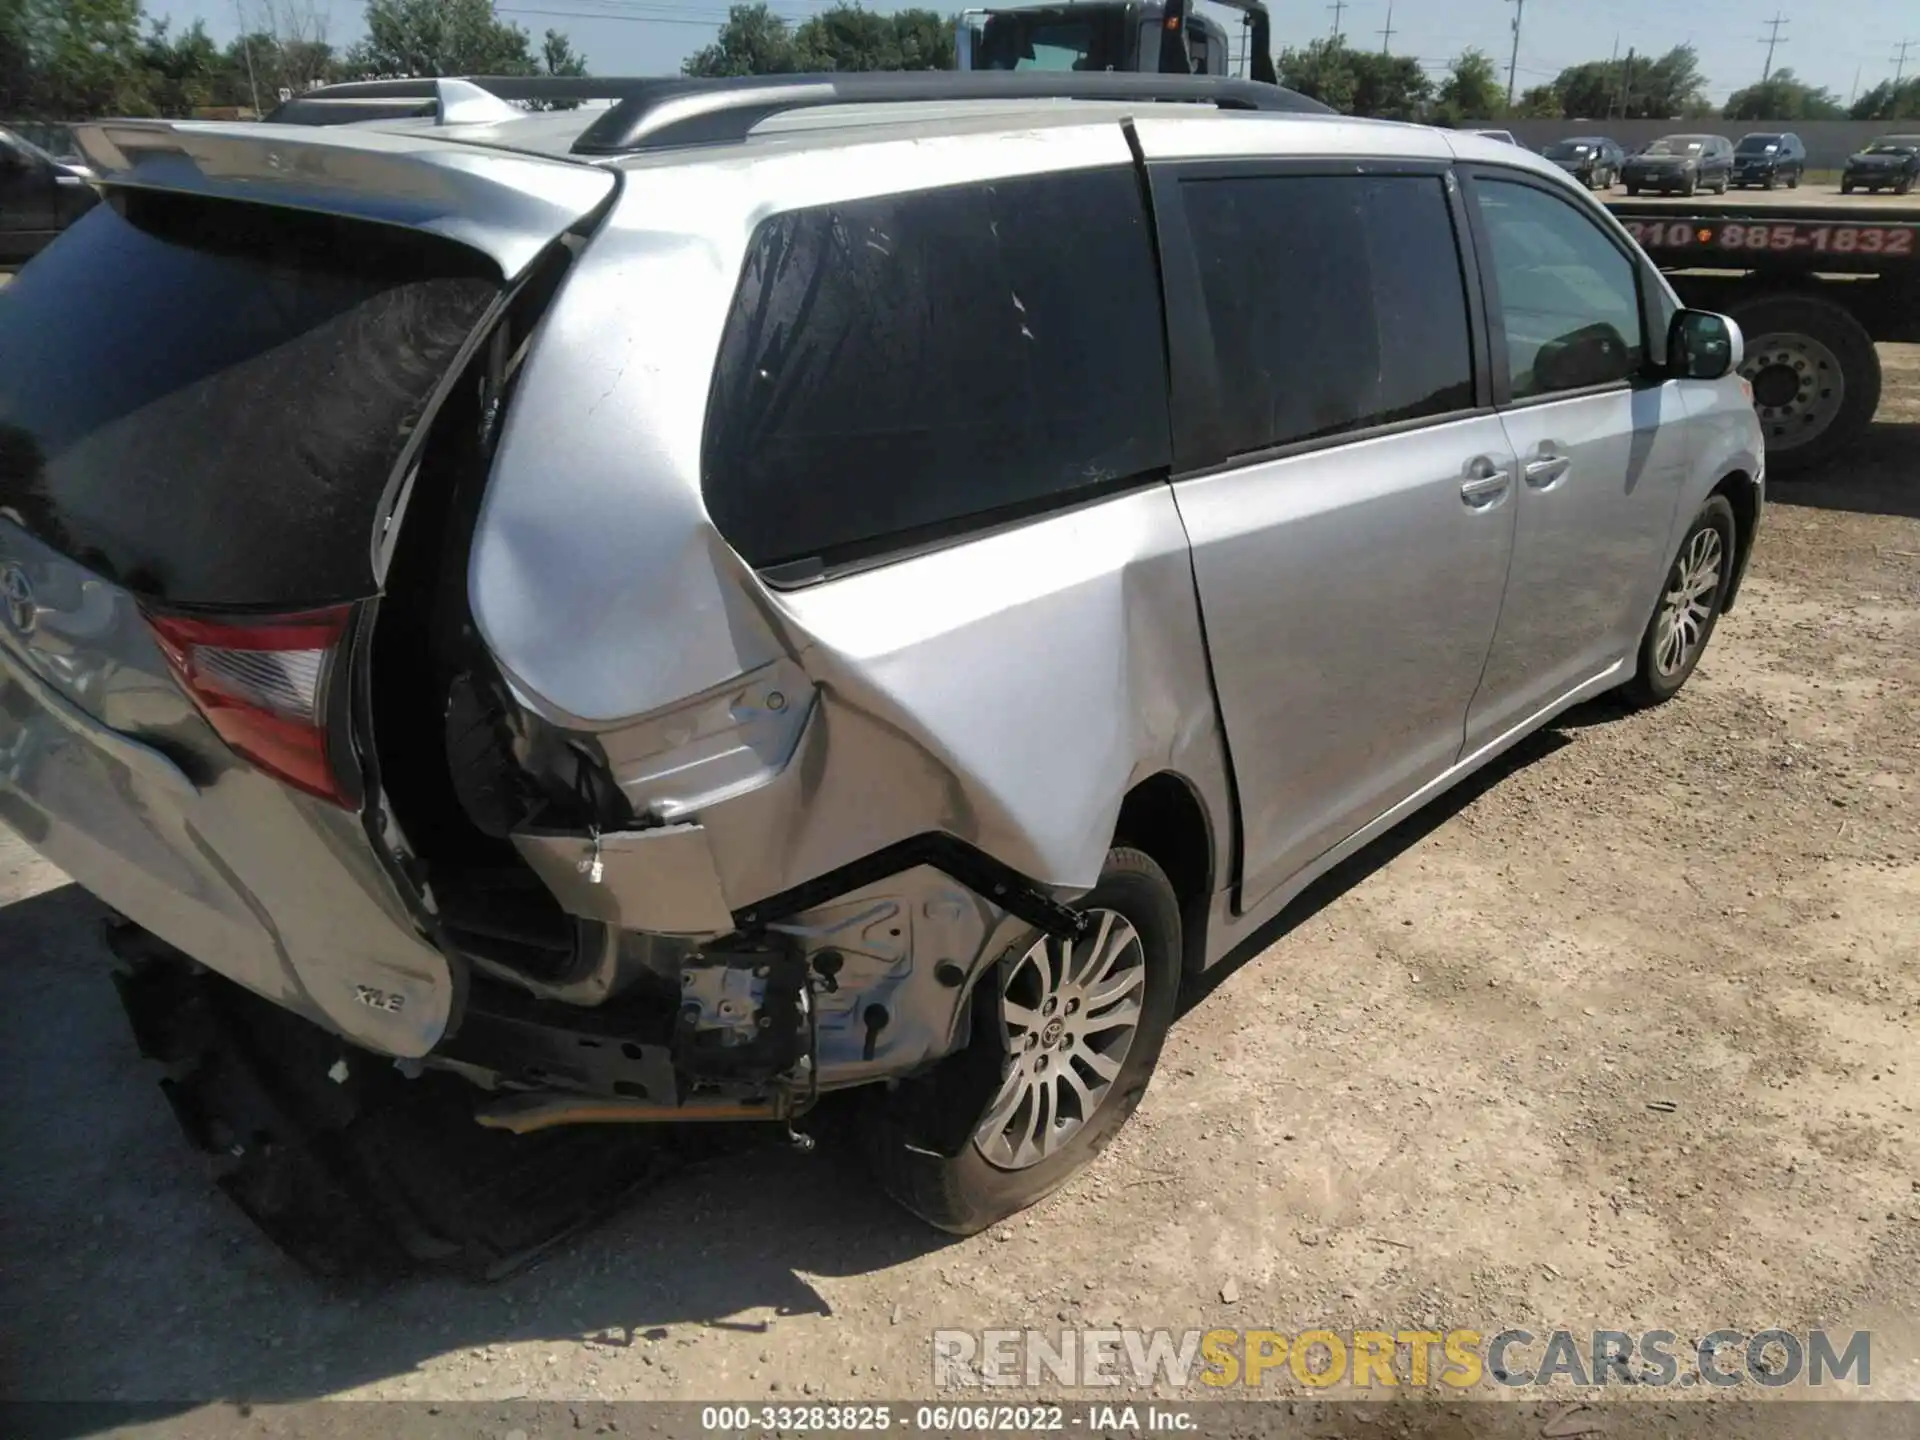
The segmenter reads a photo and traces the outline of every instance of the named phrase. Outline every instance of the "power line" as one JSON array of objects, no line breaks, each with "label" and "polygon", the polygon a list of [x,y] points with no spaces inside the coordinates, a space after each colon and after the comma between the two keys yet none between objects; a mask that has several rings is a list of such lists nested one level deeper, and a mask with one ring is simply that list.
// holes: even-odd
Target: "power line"
[{"label": "power line", "polygon": [[1757,42],[1767,45],[1767,56],[1763,70],[1762,85],[1770,78],[1775,49],[1780,40],[1779,31],[1788,22],[1776,11],[1776,16],[1770,21],[1764,23],[1770,27],[1770,36]]}]

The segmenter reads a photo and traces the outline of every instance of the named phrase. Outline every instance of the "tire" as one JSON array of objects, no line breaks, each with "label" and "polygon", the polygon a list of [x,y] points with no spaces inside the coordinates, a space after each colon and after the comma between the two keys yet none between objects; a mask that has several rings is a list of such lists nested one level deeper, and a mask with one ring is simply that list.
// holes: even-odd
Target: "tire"
[{"label": "tire", "polygon": [[1797,171],[1788,179],[1788,186],[1789,190],[1798,190],[1802,176],[1801,172]]},{"label": "tire", "polygon": [[1690,197],[1694,196],[1698,187],[1695,179],[1690,178],[1683,182],[1680,192],[1683,197]]},{"label": "tire", "polygon": [[1914,182],[1912,176],[1907,176],[1900,179],[1893,188],[1896,195],[1904,196],[1912,192]]},{"label": "tire", "polygon": [[[1010,976],[1033,971],[1028,946],[1057,944],[1035,933],[982,975],[973,995],[973,1040],[963,1051],[944,1060],[931,1074],[878,1095],[862,1134],[876,1179],[894,1200],[939,1230],[969,1236],[1043,1199],[1101,1154],[1144,1097],[1174,1015],[1182,974],[1180,908],[1174,891],[1158,864],[1140,850],[1111,849],[1096,887],[1075,904],[1083,911],[1110,910],[1135,927],[1143,976],[1137,1026],[1119,1069],[1091,1115],[1053,1153],[1019,1169],[989,1159],[975,1133],[1002,1089],[1011,1062],[1000,1010],[1001,989]],[[1037,1047],[1045,1056],[1064,1055],[1060,1067],[1074,1066],[1083,1084],[1093,1072],[1072,1059],[1076,1052]],[[1083,940],[1075,946],[1076,960],[1085,953]],[[1010,1118],[1026,1113],[1024,1101]]]},{"label": "tire", "polygon": [[1762,188],[1767,191],[1775,190],[1777,182],[1776,177],[1772,175],[1767,175],[1762,182]]},{"label": "tire", "polygon": [[1843,195],[1850,195],[1853,191],[1854,185],[1849,181],[1842,181],[1839,192]]},{"label": "tire", "polygon": [[1789,431],[1773,429],[1765,412],[1760,416],[1767,431],[1767,466],[1770,475],[1790,475],[1818,467],[1859,438],[1871,422],[1879,403],[1882,382],[1881,365],[1870,335],[1850,312],[1827,300],[1812,295],[1782,294],[1737,305],[1728,311],[1741,327],[1749,362],[1765,352],[1769,339],[1781,337],[1791,341],[1801,336],[1824,348],[1836,362],[1843,391],[1837,413],[1813,434],[1796,441]]},{"label": "tire", "polygon": [[1627,193],[1629,197],[1637,197],[1641,191],[1638,185],[1629,182],[1626,187]]},{"label": "tire", "polygon": [[[1672,698],[1685,685],[1710,641],[1731,582],[1737,549],[1737,527],[1733,509],[1724,495],[1711,495],[1689,526],[1662,583],[1661,592],[1640,642],[1637,675],[1620,689],[1623,700],[1637,709],[1660,704]],[[1718,545],[1717,582],[1712,586],[1709,612],[1698,626],[1698,638],[1676,658],[1680,662],[1661,669],[1661,656],[1668,643],[1668,627],[1663,623],[1677,586],[1686,578],[1687,563],[1700,547]],[[1714,540],[1701,539],[1710,531]]]}]

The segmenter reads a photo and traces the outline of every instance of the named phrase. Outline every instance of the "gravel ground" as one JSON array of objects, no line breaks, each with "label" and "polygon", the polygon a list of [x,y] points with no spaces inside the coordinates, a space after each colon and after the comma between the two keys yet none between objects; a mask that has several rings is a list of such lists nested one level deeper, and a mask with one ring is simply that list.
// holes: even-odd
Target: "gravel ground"
[{"label": "gravel ground", "polygon": [[1920,1063],[1913,1042],[1920,967],[1920,347],[1887,347],[1888,401],[1867,444],[1823,478],[1776,490],[1749,584],[1684,695],[1655,713],[1586,707],[1347,867],[1262,950],[1213,982],[1177,1025],[1141,1113],[1093,1170],[1027,1216],[966,1242],[933,1235],[874,1196],[851,1166],[770,1146],[679,1177],[527,1273],[489,1288],[421,1279],[330,1290],[292,1268],[211,1190],[124,1032],[105,976],[92,902],[0,832],[1,1234],[5,1364],[16,1396],[148,1399],[367,1397],[484,1399],[896,1397],[929,1393],[932,1327],[1097,1325],[1550,1328],[1872,1328],[1876,1394],[1920,1397]]}]

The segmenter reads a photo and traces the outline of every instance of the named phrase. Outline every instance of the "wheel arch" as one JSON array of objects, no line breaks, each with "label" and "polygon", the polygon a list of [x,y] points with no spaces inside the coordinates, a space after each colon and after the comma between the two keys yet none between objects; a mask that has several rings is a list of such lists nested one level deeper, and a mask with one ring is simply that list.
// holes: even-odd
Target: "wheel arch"
[{"label": "wheel arch", "polygon": [[1736,527],[1734,564],[1730,583],[1721,608],[1723,614],[1733,609],[1749,561],[1757,531],[1762,501],[1760,488],[1753,475],[1742,469],[1735,469],[1723,476],[1716,484],[1709,495],[1724,495],[1733,509]]},{"label": "wheel arch", "polygon": [[1183,965],[1195,973],[1204,965],[1207,920],[1216,876],[1215,828],[1196,787],[1186,777],[1164,769],[1137,781],[1123,799],[1111,843],[1136,849],[1150,856],[1166,875],[1178,899],[1181,916]]}]

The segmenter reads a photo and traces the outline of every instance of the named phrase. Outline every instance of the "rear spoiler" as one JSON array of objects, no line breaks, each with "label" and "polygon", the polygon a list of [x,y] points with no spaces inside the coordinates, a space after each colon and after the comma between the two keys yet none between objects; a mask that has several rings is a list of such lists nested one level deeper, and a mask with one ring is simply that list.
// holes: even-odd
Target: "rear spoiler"
[{"label": "rear spoiler", "polygon": [[555,240],[597,212],[617,189],[618,179],[608,169],[574,160],[484,149],[447,140],[344,126],[317,128],[269,124],[144,120],[104,120],[76,127],[76,137],[102,186],[166,191],[290,208],[396,225],[442,236],[487,255],[511,283]]}]

